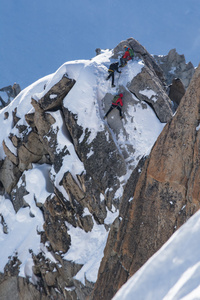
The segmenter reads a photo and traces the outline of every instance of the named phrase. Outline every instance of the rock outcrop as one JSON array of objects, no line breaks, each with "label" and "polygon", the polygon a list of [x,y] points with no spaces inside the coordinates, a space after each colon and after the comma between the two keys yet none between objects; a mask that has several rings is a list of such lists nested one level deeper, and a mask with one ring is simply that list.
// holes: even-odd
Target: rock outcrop
[{"label": "rock outcrop", "polygon": [[194,68],[193,64],[191,62],[187,63],[186,63],[184,55],[179,55],[176,50],[177,49],[171,49],[167,55],[154,55],[154,57],[156,61],[157,62],[164,73],[164,75],[167,85],[170,85],[175,78],[180,78],[183,83],[185,88],[187,89],[194,74],[195,69]]},{"label": "rock outcrop", "polygon": [[169,93],[168,91],[169,97],[172,101],[173,105],[173,111],[176,111],[177,107],[179,106],[180,102],[184,95],[186,90],[182,82],[179,78],[174,78],[176,79],[173,79],[172,83],[169,87]]},{"label": "rock outcrop", "polygon": [[153,109],[155,113],[161,122],[166,123],[172,118],[171,102],[165,90],[165,85],[166,85],[163,72],[162,70],[155,60],[139,42],[132,38],[130,38],[125,41],[122,41],[114,50],[114,58],[121,57],[123,50],[124,45],[126,45],[133,49],[134,52],[137,59],[142,59],[144,62],[144,66],[139,74],[133,78],[130,82],[128,86],[129,91],[135,95],[139,99],[148,103]]},{"label": "rock outcrop", "polygon": [[2,88],[0,88],[0,109],[3,108],[9,104],[21,91],[20,85],[16,83],[15,82],[13,86],[10,85]]},{"label": "rock outcrop", "polygon": [[93,299],[111,299],[116,292],[127,280],[132,275],[168,240],[170,236],[200,208],[199,194],[200,194],[199,184],[200,154],[199,150],[200,140],[199,123],[200,125],[200,67],[198,67],[187,91],[182,100],[175,116],[165,127],[156,142],[150,154],[147,158],[144,164],[140,169],[141,173],[139,179],[135,170],[126,186],[120,210],[120,215],[115,221],[110,232],[105,250],[105,254],[100,267],[98,277],[93,295]]}]

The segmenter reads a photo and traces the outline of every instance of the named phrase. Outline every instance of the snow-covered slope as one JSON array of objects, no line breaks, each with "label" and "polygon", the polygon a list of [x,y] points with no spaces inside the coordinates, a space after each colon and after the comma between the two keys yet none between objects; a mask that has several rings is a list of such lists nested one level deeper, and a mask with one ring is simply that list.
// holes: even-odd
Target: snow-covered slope
[{"label": "snow-covered slope", "polygon": [[200,241],[200,212],[198,211],[195,215],[190,218],[168,241],[136,274],[131,277],[128,281],[118,292],[112,300],[130,300],[134,299],[141,300],[195,300],[200,299],[200,285],[199,281],[200,275],[200,253],[199,249]]},{"label": "snow-covered slope", "polygon": [[[126,182],[132,169],[136,166],[140,158],[149,152],[151,148],[165,124],[161,124],[151,108],[145,103],[140,101],[125,88],[130,80],[138,74],[144,65],[140,59],[130,62],[127,67],[123,69],[121,75],[116,75],[117,88],[111,89],[111,82],[105,80],[110,63],[116,60],[111,59],[112,51],[103,51],[101,55],[97,56],[91,60],[84,60],[67,62],[59,68],[56,72],[37,81],[21,92],[9,106],[0,111],[0,121],[1,127],[0,144],[4,141],[10,152],[16,156],[18,149],[11,142],[10,135],[20,138],[22,134],[19,130],[20,125],[27,125],[24,115],[35,111],[31,103],[31,97],[39,101],[65,74],[77,82],[64,99],[63,104],[71,113],[77,115],[77,124],[83,128],[83,134],[79,141],[80,144],[89,130],[88,146],[95,139],[98,133],[106,129],[110,132],[122,156],[125,151],[128,156],[125,157],[127,172],[120,180],[121,185],[115,196],[120,199],[123,193],[123,186]],[[66,130],[62,116],[59,110],[55,112],[49,112],[56,122],[51,126],[57,135],[57,154],[62,153],[67,145],[68,151],[64,157],[62,166],[59,172],[55,172],[54,166],[46,164],[41,165],[34,163],[31,169],[25,170],[16,187],[23,186],[25,181],[28,194],[24,197],[28,207],[22,207],[16,213],[8,196],[0,196],[0,258],[0,272],[3,272],[9,257],[17,255],[21,263],[19,276],[29,277],[34,284],[36,282],[36,278],[31,269],[33,262],[30,249],[36,254],[42,251],[50,260],[55,262],[55,258],[47,249],[47,245],[41,244],[39,232],[43,231],[43,216],[39,206],[44,203],[47,197],[54,196],[53,185],[68,199],[67,193],[59,183],[68,170],[75,177],[86,171],[85,167],[78,156]],[[92,231],[87,233],[82,229],[66,223],[71,239],[71,246],[69,251],[64,255],[64,259],[84,265],[75,277],[84,284],[86,278],[92,282],[96,282],[98,270],[107,238],[108,232],[104,225],[98,225],[93,218],[94,225]],[[115,125],[111,128],[109,123],[103,121],[103,116],[111,104],[101,100],[107,95],[114,96],[121,87],[129,96],[129,102],[124,104],[124,119],[120,120],[117,111],[112,114],[111,121],[118,127],[118,134],[115,133]],[[118,211],[114,206],[112,210],[107,210],[107,216],[103,224],[110,225],[118,215]],[[17,108],[17,115],[20,119],[17,125],[13,127],[12,113]],[[6,159],[4,149],[0,146],[0,160]],[[83,215],[91,215],[86,207]],[[9,117],[5,118],[5,112],[9,112]],[[90,155],[94,152],[91,148]],[[29,126],[27,130],[32,130]]]}]

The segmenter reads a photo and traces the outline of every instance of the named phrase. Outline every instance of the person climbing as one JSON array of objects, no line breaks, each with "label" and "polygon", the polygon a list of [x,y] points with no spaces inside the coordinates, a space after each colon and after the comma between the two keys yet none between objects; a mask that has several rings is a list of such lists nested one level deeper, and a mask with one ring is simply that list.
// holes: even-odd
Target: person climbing
[{"label": "person climbing", "polygon": [[132,49],[125,45],[124,47],[125,51],[124,55],[120,58],[120,66],[118,67],[124,67],[127,63],[127,61],[132,60],[133,60],[134,56],[134,53]]},{"label": "person climbing", "polygon": [[121,119],[123,118],[122,113],[122,109],[123,103],[122,99],[123,95],[121,92],[120,94],[115,96],[113,99],[112,104],[108,111],[104,117],[104,119],[106,118],[111,111],[115,108],[117,108],[119,110],[119,114]]},{"label": "person climbing", "polygon": [[112,87],[115,87],[114,82],[114,73],[116,70],[119,74],[120,73],[122,72],[118,70],[119,62],[115,62],[117,63],[112,63],[109,67],[108,72],[109,74],[106,79],[107,81],[111,76],[112,78]]}]

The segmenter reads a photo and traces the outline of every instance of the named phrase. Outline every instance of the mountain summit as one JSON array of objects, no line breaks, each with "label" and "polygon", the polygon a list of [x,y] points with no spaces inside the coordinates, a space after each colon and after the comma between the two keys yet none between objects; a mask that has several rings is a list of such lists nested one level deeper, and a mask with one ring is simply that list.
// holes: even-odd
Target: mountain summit
[{"label": "mountain summit", "polygon": [[[195,175],[193,163],[183,165],[180,160],[184,143],[179,144],[185,136],[191,142],[187,152],[190,158],[196,147],[196,134],[194,130],[198,125],[199,118],[195,113],[198,103],[192,109],[191,115],[187,115],[191,104],[186,93],[174,117],[173,112],[175,99],[170,99],[168,91],[169,86],[166,82],[166,75],[157,61],[148,51],[133,38],[121,42],[112,50],[100,50],[93,59],[66,62],[55,73],[40,79],[22,91],[10,104],[0,111],[0,121],[2,130],[0,148],[0,222],[1,259],[0,268],[0,295],[2,299],[93,299],[111,299],[120,287],[167,240],[179,226],[183,224],[198,208],[198,198],[192,193],[199,194],[195,179],[189,186],[190,176]],[[106,80],[111,63],[119,62],[124,52],[124,46],[131,48],[136,56],[120,69],[122,73],[115,73],[115,88]],[[113,109],[105,121],[104,116],[110,107],[114,97],[123,93],[122,120],[117,109]],[[188,188],[191,192],[186,200],[192,203],[186,207],[187,213],[179,214],[185,202],[184,193]],[[177,161],[176,180],[171,178],[175,162]],[[196,89],[195,80],[191,86]],[[167,151],[173,145],[173,151]],[[165,224],[169,230],[164,231]],[[165,166],[168,157],[168,168]],[[193,75],[190,70],[188,77]],[[190,86],[187,92],[191,93]]]}]

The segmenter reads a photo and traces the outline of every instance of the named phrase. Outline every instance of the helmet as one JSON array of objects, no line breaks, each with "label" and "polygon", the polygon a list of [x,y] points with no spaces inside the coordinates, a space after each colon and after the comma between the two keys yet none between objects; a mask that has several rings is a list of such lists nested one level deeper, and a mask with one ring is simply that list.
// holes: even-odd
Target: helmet
[{"label": "helmet", "polygon": [[124,48],[128,48],[128,46],[126,45],[124,45]]},{"label": "helmet", "polygon": [[119,95],[122,99],[123,95],[121,92]]}]

